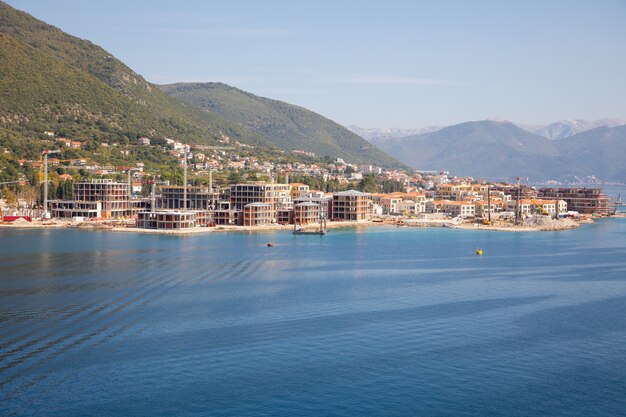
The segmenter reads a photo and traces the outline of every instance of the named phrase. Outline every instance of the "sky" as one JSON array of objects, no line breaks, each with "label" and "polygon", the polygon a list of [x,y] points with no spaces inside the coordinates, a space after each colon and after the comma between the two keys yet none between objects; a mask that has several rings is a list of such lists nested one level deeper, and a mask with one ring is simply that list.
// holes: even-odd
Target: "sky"
[{"label": "sky", "polygon": [[459,123],[470,120],[500,118],[526,124],[546,124],[562,119],[595,119],[609,117],[626,118],[626,0],[566,1],[348,1],[263,1],[55,0],[8,0],[7,3],[71,34],[99,44],[152,83],[193,82],[223,82],[252,93],[306,107],[346,126],[411,128]]}]

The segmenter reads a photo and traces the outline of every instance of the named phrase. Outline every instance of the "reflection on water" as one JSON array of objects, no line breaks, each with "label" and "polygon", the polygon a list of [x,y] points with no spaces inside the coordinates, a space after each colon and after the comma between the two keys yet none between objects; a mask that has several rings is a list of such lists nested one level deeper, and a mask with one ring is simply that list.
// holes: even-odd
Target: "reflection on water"
[{"label": "reflection on water", "polygon": [[[298,236],[277,232],[175,237],[66,230],[0,230],[0,415],[112,416],[117,415],[425,415],[619,415],[626,407],[626,315],[626,220],[602,220],[577,230],[547,233],[501,233],[439,229],[384,228],[334,230],[326,236]],[[477,246],[484,248],[484,257],[473,255]]]}]

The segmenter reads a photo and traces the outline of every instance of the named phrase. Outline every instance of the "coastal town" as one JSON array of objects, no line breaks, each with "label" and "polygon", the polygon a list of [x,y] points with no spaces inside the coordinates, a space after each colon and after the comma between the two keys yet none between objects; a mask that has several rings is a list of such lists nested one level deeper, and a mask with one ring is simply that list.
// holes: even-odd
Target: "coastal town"
[{"label": "coastal town", "polygon": [[[324,167],[314,163],[274,163],[251,156],[242,156],[238,150],[248,147],[223,136],[223,146],[195,146],[168,139],[164,149],[178,161],[184,177],[182,186],[171,184],[154,173],[148,174],[143,163],[121,167],[108,167],[77,159],[64,164],[54,156],[62,151],[44,151],[39,161],[20,161],[39,170],[43,194],[40,202],[36,196],[13,192],[13,199],[7,199],[7,184],[1,204],[3,225],[17,227],[87,227],[134,231],[179,232],[303,227],[314,228],[323,220],[326,227],[368,224],[392,224],[398,226],[442,226],[488,228],[496,230],[550,230],[572,228],[595,217],[606,217],[612,214],[611,199],[599,188],[537,188],[521,183],[490,182],[467,177],[455,177],[446,172],[412,172],[385,169],[376,166],[350,164],[339,157]],[[53,169],[56,184],[66,189],[65,198],[48,197],[49,169]],[[367,177],[395,186],[385,190],[375,185],[368,190],[357,190]],[[240,181],[228,184],[213,184],[213,174],[225,173]],[[333,182],[335,189],[315,189],[310,184],[316,181],[291,181],[289,177],[308,180],[314,179],[323,184]],[[84,143],[57,137],[59,147],[81,147]],[[92,174],[92,178],[75,180],[77,170]],[[138,146],[153,147],[149,138],[138,138]],[[198,177],[206,179],[204,184],[196,185]],[[308,152],[293,150],[297,155]]]}]

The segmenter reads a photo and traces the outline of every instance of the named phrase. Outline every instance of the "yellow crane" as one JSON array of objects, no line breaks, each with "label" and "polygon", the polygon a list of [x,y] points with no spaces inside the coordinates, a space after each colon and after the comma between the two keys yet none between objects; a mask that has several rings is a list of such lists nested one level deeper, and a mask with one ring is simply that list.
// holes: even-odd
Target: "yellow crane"
[{"label": "yellow crane", "polygon": [[[43,183],[44,181],[44,153],[42,152],[39,159],[39,168],[38,177],[39,183]],[[76,160],[74,159],[56,159],[57,162],[70,162]],[[50,152],[53,153],[57,153],[61,151],[53,151],[55,152]]]},{"label": "yellow crane", "polygon": [[[542,205],[541,205],[534,199],[529,195],[526,193],[525,197],[529,199],[533,205],[535,205],[537,209],[542,215],[546,215],[546,216],[550,214],[547,210],[544,209]],[[523,190],[523,194],[525,193]],[[555,204],[558,204],[558,200],[557,203]]]}]

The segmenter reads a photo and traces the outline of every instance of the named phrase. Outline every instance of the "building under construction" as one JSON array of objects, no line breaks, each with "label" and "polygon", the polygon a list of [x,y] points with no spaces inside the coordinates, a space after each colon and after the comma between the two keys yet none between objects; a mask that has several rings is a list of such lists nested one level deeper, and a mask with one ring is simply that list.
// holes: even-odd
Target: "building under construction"
[{"label": "building under construction", "polygon": [[177,230],[197,227],[196,226],[197,221],[195,212],[189,211],[182,212],[180,211],[147,211],[138,213],[136,224],[137,228],[167,230]]},{"label": "building under construction", "polygon": [[160,195],[157,202],[157,206],[162,209],[172,209],[176,210],[180,209],[207,210],[213,209],[217,207],[217,203],[220,198],[220,193],[214,190],[212,192],[209,187],[187,186],[187,203],[185,206],[184,198],[185,190],[183,186],[162,186],[160,189]]},{"label": "building under construction", "polygon": [[366,221],[370,219],[371,213],[371,204],[370,195],[365,193],[354,190],[343,191],[333,194],[332,213],[332,218],[337,218],[346,221]]},{"label": "building under construction", "polygon": [[111,218],[128,217],[132,215],[129,192],[128,183],[120,182],[116,182],[110,179],[95,179],[88,182],[76,182],[74,185],[74,200],[80,202],[101,202],[102,218]]},{"label": "building under construction", "polygon": [[287,208],[290,202],[289,186],[286,184],[276,184],[261,182],[256,182],[248,184],[238,184],[230,186],[230,200],[232,208],[239,210],[243,210],[246,205],[253,203],[262,203],[270,205],[270,210],[275,218],[276,210]]},{"label": "building under construction", "polygon": [[110,179],[95,179],[91,181],[73,183],[73,200],[48,200],[48,208],[53,218],[71,218],[75,217],[94,218],[104,218],[102,219],[133,217],[140,211],[146,210],[149,206],[149,199],[131,198],[128,183],[114,181]]},{"label": "building under construction", "polygon": [[610,215],[610,198],[599,188],[542,188],[538,190],[539,198],[553,199],[558,200],[564,200],[567,204],[568,210],[577,212],[583,214],[588,214],[600,216],[606,216]]}]

